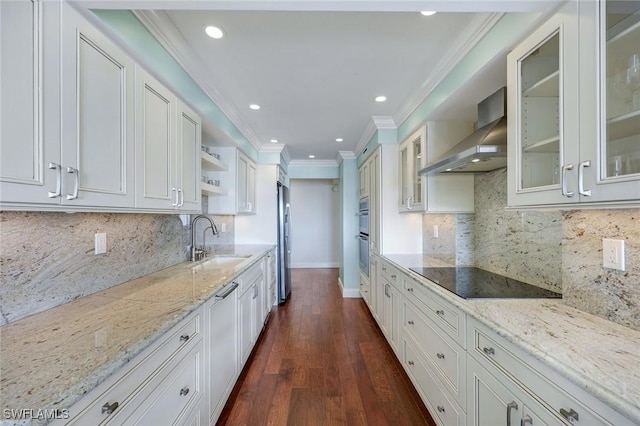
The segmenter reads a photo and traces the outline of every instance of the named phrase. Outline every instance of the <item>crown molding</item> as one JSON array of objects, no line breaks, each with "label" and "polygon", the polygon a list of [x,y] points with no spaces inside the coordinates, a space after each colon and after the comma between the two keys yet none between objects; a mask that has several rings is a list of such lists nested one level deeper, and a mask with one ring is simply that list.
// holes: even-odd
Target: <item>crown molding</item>
[{"label": "crown molding", "polygon": [[319,167],[337,167],[339,163],[335,160],[319,160],[311,159],[307,160],[305,159],[303,160],[291,160],[289,163],[289,167],[302,167],[306,166]]},{"label": "crown molding", "polygon": [[353,160],[357,159],[357,157],[353,151],[338,151],[338,154],[336,160],[339,165],[345,160]]},{"label": "crown molding", "polygon": [[291,161],[291,156],[285,144],[281,152],[281,156],[286,166],[290,165]]},{"label": "crown molding", "polygon": [[254,148],[259,152],[263,145],[257,135],[240,115],[236,113],[233,107],[215,87],[208,83],[206,68],[199,57],[176,28],[173,22],[165,11],[159,10],[132,10],[132,12],[162,46],[169,53],[204,92],[218,107]]},{"label": "crown molding", "polygon": [[354,149],[354,152],[360,154],[376,131],[382,129],[396,129],[397,127],[396,122],[393,117],[385,116],[372,116],[372,120],[368,123],[366,127]]},{"label": "crown molding", "polygon": [[259,152],[264,153],[280,153],[285,149],[285,145],[280,143],[275,144],[271,143],[267,144],[263,144],[260,148]]},{"label": "crown molding", "polygon": [[473,17],[470,24],[466,26],[451,48],[441,61],[439,61],[434,70],[427,79],[416,92],[412,93],[396,112],[393,117],[396,123],[403,123],[424,101],[433,90],[471,50],[495,25],[506,13],[491,13],[489,14],[481,14]]}]

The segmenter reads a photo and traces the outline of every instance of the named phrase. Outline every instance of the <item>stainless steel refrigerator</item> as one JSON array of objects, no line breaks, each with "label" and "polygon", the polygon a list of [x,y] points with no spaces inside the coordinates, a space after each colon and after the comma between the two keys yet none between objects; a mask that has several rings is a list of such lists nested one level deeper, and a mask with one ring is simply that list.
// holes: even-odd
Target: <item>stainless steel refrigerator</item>
[{"label": "stainless steel refrigerator", "polygon": [[289,189],[281,183],[277,182],[278,212],[277,216],[278,220],[277,228],[278,234],[277,248],[278,254],[277,253],[278,274],[277,278],[278,284],[277,299],[279,304],[285,303],[291,292],[291,282],[290,259],[292,247],[292,234],[291,230],[292,222],[291,207],[289,201]]}]

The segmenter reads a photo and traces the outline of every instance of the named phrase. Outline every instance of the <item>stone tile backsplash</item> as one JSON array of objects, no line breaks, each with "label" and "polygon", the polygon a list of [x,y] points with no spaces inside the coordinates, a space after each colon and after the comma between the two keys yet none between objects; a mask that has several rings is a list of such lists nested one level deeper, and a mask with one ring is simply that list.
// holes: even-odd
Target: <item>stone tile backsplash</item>
[{"label": "stone tile backsplash", "polygon": [[[472,265],[562,293],[564,303],[579,309],[640,331],[640,209],[575,210],[569,211],[506,211],[507,192],[506,169],[475,176],[475,214],[423,214],[423,242],[425,254],[440,255],[458,265]],[[623,272],[602,268],[602,238],[617,238],[625,240],[627,269]],[[439,225],[439,239],[433,238],[433,225]]]},{"label": "stone tile backsplash", "polygon": [[[19,319],[162,269],[187,260],[187,246],[190,242],[190,222],[194,216],[185,215],[76,213],[72,214],[44,212],[0,212],[0,325],[15,321]],[[207,248],[212,251],[231,248],[234,242],[234,216],[211,216],[220,232],[224,223],[225,232],[213,237],[207,230]],[[107,234],[107,254],[94,256],[94,233],[103,232]],[[200,245],[206,221],[202,220],[198,223],[197,239]]]},{"label": "stone tile backsplash", "polygon": [[[4,324],[156,271],[186,260],[186,242],[181,221],[177,215],[81,213],[21,212],[1,212],[0,217],[0,324]],[[103,255],[94,255],[94,233],[107,233],[107,253]]]},{"label": "stone tile backsplash", "polygon": [[[569,305],[629,327],[640,330],[640,209],[613,209],[609,210],[585,210],[565,212],[563,219],[562,272],[563,300]],[[625,244],[626,271],[619,271],[602,267],[602,238],[624,239]]]}]

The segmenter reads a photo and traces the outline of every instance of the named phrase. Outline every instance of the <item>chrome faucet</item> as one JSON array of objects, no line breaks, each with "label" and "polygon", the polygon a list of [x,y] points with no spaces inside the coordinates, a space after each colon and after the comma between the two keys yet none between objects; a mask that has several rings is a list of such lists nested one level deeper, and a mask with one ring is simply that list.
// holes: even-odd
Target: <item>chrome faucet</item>
[{"label": "chrome faucet", "polygon": [[[195,261],[203,259],[206,253],[205,250],[206,245],[205,242],[206,231],[211,228],[213,235],[218,235],[218,231],[216,225],[210,217],[201,214],[194,217],[191,222],[191,245],[189,249],[189,258],[191,261]],[[196,242],[196,224],[199,220],[204,218],[210,222],[210,226],[206,227],[203,233],[202,247],[198,249]]]}]

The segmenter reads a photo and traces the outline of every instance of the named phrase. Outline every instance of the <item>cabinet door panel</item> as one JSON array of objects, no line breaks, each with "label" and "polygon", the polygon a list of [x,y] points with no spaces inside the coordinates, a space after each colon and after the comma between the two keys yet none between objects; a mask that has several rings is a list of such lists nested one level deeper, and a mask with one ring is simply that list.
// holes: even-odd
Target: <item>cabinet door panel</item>
[{"label": "cabinet door panel", "polygon": [[137,206],[142,207],[168,209],[175,208],[178,204],[174,173],[175,130],[174,117],[175,99],[173,95],[138,66],[136,73],[137,85],[136,108],[136,137],[137,177],[136,181],[137,189]]},{"label": "cabinet door panel", "polygon": [[[59,85],[59,55],[45,55],[45,49],[58,53],[59,45],[59,4],[23,1],[0,2],[0,39],[2,55],[0,74],[1,115],[0,122],[0,203],[21,203],[58,204],[60,199],[48,197],[48,192],[56,191],[57,170],[47,168],[49,162],[59,164],[60,158],[58,89]],[[46,106],[51,119],[46,122],[48,131],[45,135],[43,116]]]},{"label": "cabinet door panel", "polygon": [[201,210],[200,167],[201,123],[200,118],[183,104],[180,104],[179,125],[179,146],[178,153],[180,165],[179,175],[180,179],[179,187],[181,191],[181,208],[184,210]]},{"label": "cabinet door panel", "polygon": [[[133,98],[134,62],[113,43],[98,31],[69,5],[63,8],[64,22],[62,45],[63,59],[63,90],[62,97],[63,119],[62,166],[78,169],[77,182],[75,174],[64,173],[65,181],[62,200],[63,204],[114,207],[134,207],[133,173],[134,143]],[[70,200],[67,196],[74,193],[77,185],[78,197]]]}]

